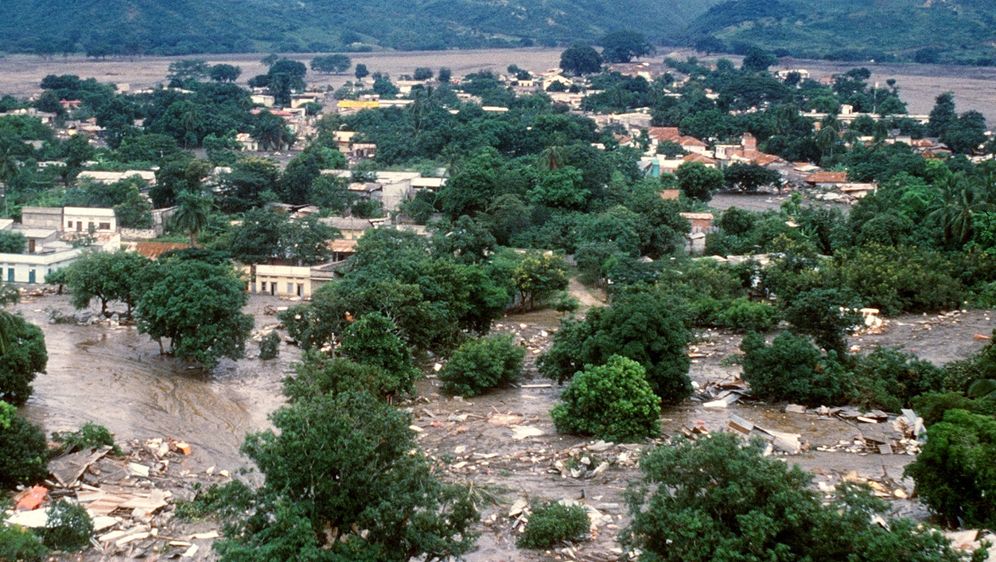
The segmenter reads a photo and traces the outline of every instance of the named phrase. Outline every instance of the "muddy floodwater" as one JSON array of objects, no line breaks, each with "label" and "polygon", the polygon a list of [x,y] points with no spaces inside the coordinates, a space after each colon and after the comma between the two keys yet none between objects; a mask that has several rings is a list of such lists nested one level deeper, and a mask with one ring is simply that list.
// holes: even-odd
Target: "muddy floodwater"
[{"label": "muddy floodwater", "polygon": [[[193,461],[204,466],[216,465],[220,468],[236,468],[246,463],[238,451],[246,432],[268,427],[267,415],[282,403],[281,381],[298,355],[295,347],[284,346],[278,359],[264,362],[257,359],[223,362],[211,373],[190,369],[183,363],[159,355],[159,345],[130,326],[48,324],[47,308],[70,313],[71,307],[67,297],[50,296],[25,300],[16,307],[25,317],[43,328],[49,357],[47,371],[34,381],[34,392],[25,409],[27,417],[44,426],[47,432],[76,428],[87,420],[105,425],[121,440],[165,436],[188,441],[193,447]],[[254,298],[248,310],[256,315],[256,328],[276,321],[273,316],[262,316],[262,307],[268,300]],[[255,356],[258,350],[255,342],[247,342],[247,356]]]},{"label": "muddy floodwater", "polygon": [[[467,399],[442,395],[438,379],[431,375],[419,383],[417,397],[401,406],[412,414],[420,446],[433,459],[447,479],[471,484],[479,494],[483,514],[478,548],[467,557],[471,561],[549,560],[551,556],[593,561],[614,559],[619,554],[618,533],[628,522],[623,495],[628,483],[639,476],[637,461],[646,444],[610,444],[556,434],[549,413],[562,389],[536,372],[535,357],[547,347],[562,315],[551,310],[503,318],[494,329],[511,334],[527,349],[526,372],[521,386]],[[74,428],[89,420],[105,425],[121,440],[173,436],[193,445],[195,466],[234,470],[249,464],[238,450],[247,432],[268,428],[267,415],[282,404],[281,382],[300,355],[296,348],[283,343],[279,360],[225,361],[209,374],[159,355],[157,344],[128,326],[48,324],[48,309],[70,312],[69,300],[62,295],[26,299],[15,308],[44,330],[49,354],[48,372],[36,378],[34,394],[25,409],[26,415],[49,431]],[[784,412],[784,407],[741,400],[725,409],[706,409],[699,397],[664,411],[662,425],[666,437],[692,427],[723,432],[733,415],[774,430],[799,434],[807,449],[800,454],[782,457],[812,472],[821,490],[847,478],[875,481],[892,499],[895,512],[921,518],[928,515],[918,502],[908,499],[913,484],[902,477],[903,468],[915,457],[900,451],[890,455],[846,450],[855,439],[894,439],[896,431],[890,423],[865,424],[833,417]],[[906,316],[890,320],[885,333],[855,337],[851,342],[866,351],[877,345],[900,345],[938,364],[974,354],[986,342],[975,336],[992,332],[992,311],[966,311],[948,315]],[[514,547],[523,514],[511,515],[517,503],[567,499],[583,503],[593,516],[592,539],[567,552],[522,552]],[[736,377],[740,368],[729,359],[736,353],[741,337],[719,331],[700,331],[692,349],[691,379],[700,387]],[[293,303],[254,296],[247,310],[255,316],[257,329],[277,321],[263,313],[264,305],[287,306]],[[571,288],[585,307],[599,304],[603,297],[573,283]],[[258,347],[249,341],[246,354],[255,357]]]}]

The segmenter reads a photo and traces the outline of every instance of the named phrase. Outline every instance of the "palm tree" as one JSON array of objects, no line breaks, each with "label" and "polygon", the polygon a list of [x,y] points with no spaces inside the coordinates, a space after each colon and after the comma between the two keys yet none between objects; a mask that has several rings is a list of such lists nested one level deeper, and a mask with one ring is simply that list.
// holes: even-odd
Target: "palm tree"
[{"label": "palm tree", "polygon": [[563,147],[554,145],[546,148],[541,152],[541,162],[550,170],[556,170],[561,167],[565,157]]},{"label": "palm tree", "polygon": [[833,156],[835,147],[839,141],[839,134],[840,128],[839,123],[834,115],[829,115],[821,124],[821,129],[816,135],[816,143],[823,156]]},{"label": "palm tree", "polygon": [[974,217],[976,213],[985,210],[985,201],[974,185],[961,174],[954,174],[940,181],[941,196],[939,206],[928,215],[928,219],[935,221],[942,227],[945,242],[962,245],[968,242],[972,237],[974,229]]},{"label": "palm tree", "polygon": [[177,209],[173,216],[174,226],[190,234],[191,245],[195,247],[198,234],[208,222],[211,205],[211,199],[191,191],[183,191],[177,198]]}]

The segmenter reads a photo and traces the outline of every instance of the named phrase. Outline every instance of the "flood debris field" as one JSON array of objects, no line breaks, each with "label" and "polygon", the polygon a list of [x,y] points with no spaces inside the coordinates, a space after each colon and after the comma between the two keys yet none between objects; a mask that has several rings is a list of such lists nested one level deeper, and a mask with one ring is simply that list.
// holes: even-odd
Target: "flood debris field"
[{"label": "flood debris field", "polygon": [[[770,454],[814,473],[814,486],[828,495],[842,482],[866,482],[878,496],[889,500],[896,513],[923,519],[929,514],[913,496],[913,483],[901,474],[919,449],[917,418],[912,412],[890,413],[833,407],[815,408],[752,401],[735,362],[741,336],[718,330],[699,331],[689,351],[695,396],[680,406],[663,410],[661,438],[644,444],[617,444],[557,434],[549,414],[563,389],[538,373],[535,365],[559,325],[561,313],[542,311],[506,317],[495,324],[494,331],[512,334],[527,351],[523,378],[517,386],[466,399],[444,395],[431,364],[415,398],[402,405],[410,413],[419,444],[449,480],[471,484],[483,499],[479,546],[465,558],[472,561],[525,560],[616,560],[622,552],[618,535],[628,522],[624,491],[639,475],[638,463],[642,450],[680,434],[692,439],[709,432],[731,431],[768,440]],[[165,558],[211,559],[211,543],[219,531],[217,522],[188,523],[175,517],[176,501],[193,498],[197,488],[223,482],[251,464],[237,451],[246,433],[269,427],[267,415],[282,404],[281,382],[299,356],[298,349],[285,343],[277,360],[259,361],[254,342],[247,343],[247,359],[224,362],[210,375],[158,355],[158,347],[133,327],[110,321],[55,324],[48,322],[50,309],[71,314],[67,297],[49,295],[24,298],[16,309],[43,328],[49,348],[48,373],[39,376],[25,413],[49,432],[77,427],[88,420],[110,427],[125,452],[119,457],[97,449],[53,461],[54,480],[48,482],[51,497],[74,496],[97,518],[96,545],[85,555],[89,559]],[[852,337],[852,350],[869,351],[879,345],[899,346],[939,365],[981,350],[993,325],[993,311],[977,310],[887,319],[881,328]],[[582,504],[592,517],[591,540],[545,552],[518,550],[514,543],[529,517],[530,506],[547,499]],[[259,330],[274,328],[273,310],[294,303],[254,295],[249,306]],[[585,293],[584,306],[598,305],[598,295]]]}]

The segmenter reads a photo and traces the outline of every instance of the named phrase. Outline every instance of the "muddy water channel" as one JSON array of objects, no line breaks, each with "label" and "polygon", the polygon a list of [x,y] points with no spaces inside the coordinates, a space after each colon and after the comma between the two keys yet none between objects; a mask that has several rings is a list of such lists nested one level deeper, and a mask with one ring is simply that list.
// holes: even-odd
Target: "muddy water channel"
[{"label": "muddy water channel", "polygon": [[[446,397],[432,374],[418,385],[418,397],[400,406],[411,412],[420,445],[450,480],[472,484],[479,493],[483,514],[477,550],[467,557],[473,561],[574,559],[595,561],[615,559],[620,551],[616,537],[628,522],[623,497],[627,484],[638,477],[637,460],[647,444],[617,445],[556,434],[549,413],[562,389],[536,372],[535,362],[559,324],[560,314],[546,311],[502,319],[495,330],[511,333],[527,348],[526,373],[520,387],[498,391],[470,399]],[[279,359],[265,362],[254,359],[224,362],[208,374],[158,354],[158,346],[131,326],[48,324],[47,308],[71,312],[67,297],[50,296],[22,301],[16,309],[44,330],[49,354],[48,373],[39,376],[25,413],[48,431],[73,428],[88,420],[103,424],[122,439],[174,436],[192,443],[196,464],[234,470],[248,463],[237,451],[247,432],[268,427],[267,415],[282,404],[281,381],[300,355],[295,347],[282,345]],[[891,423],[866,424],[810,413],[785,413],[783,404],[764,404],[742,400],[724,409],[706,409],[699,398],[663,412],[663,436],[679,435],[685,427],[724,432],[733,415],[777,431],[798,433],[807,447],[799,454],[781,457],[814,473],[814,484],[826,491],[846,477],[878,481],[892,498],[895,512],[924,518],[927,512],[914,500],[907,499],[913,484],[901,478],[903,469],[914,457],[899,451],[890,455],[850,450],[840,444],[863,438],[886,440],[897,437]],[[992,332],[992,311],[971,311],[947,316],[908,316],[891,320],[883,334],[855,337],[852,343],[866,352],[876,345],[900,345],[937,364],[972,355],[986,343],[974,336]],[[592,539],[571,550],[546,553],[518,551],[514,542],[524,519],[521,507],[541,500],[579,501],[589,509],[593,519]],[[692,350],[691,378],[701,387],[736,377],[740,368],[728,359],[737,353],[740,337],[717,331],[700,332]],[[292,303],[253,297],[247,310],[255,316],[257,329],[277,321],[263,314],[264,305],[285,306]],[[247,355],[256,355],[256,343],[247,343]],[[594,296],[584,304],[596,304]]]},{"label": "muddy water channel", "polygon": [[[171,437],[188,441],[193,447],[195,465],[234,469],[246,464],[238,451],[246,432],[268,427],[267,415],[282,403],[281,380],[298,355],[295,347],[283,346],[279,359],[264,362],[254,358],[237,361],[224,361],[211,373],[188,368],[184,363],[159,355],[159,346],[132,326],[49,324],[47,310],[54,309],[70,314],[72,310],[67,297],[49,296],[35,299],[26,299],[16,307],[25,317],[43,328],[49,357],[47,372],[35,378],[33,395],[25,409],[26,416],[45,427],[47,432],[75,428],[88,420],[107,426],[120,440]],[[254,298],[249,307],[256,317],[256,327],[276,322],[275,317],[262,315],[263,305],[270,301]],[[255,356],[258,349],[254,342],[247,342],[247,356]]]}]

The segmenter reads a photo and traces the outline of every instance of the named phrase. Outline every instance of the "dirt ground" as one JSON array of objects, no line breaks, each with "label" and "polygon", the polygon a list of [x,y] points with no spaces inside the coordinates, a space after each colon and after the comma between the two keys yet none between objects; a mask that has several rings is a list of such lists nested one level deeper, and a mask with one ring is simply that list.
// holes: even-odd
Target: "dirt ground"
[{"label": "dirt ground", "polygon": [[[886,79],[895,78],[911,113],[926,114],[932,109],[935,97],[946,91],[954,91],[959,111],[977,110],[984,114],[991,126],[996,122],[996,68],[913,64],[836,63],[825,61],[782,59],[777,68],[804,68],[810,71],[814,80],[860,66],[868,67],[872,72],[871,81],[880,83],[884,88]],[[129,84],[132,89],[150,87],[163,81],[170,63],[183,57],[147,57],[115,59],[96,61],[80,57],[44,59],[33,55],[8,55],[0,58],[0,92],[21,96],[37,93],[40,80],[47,74],[76,74],[82,77],[93,77],[102,82]],[[425,66],[435,69],[444,66],[451,68],[456,76],[484,69],[502,71],[512,63],[535,72],[557,67],[561,49],[532,48],[527,49],[488,49],[474,50],[356,53],[350,55],[354,63],[365,63],[371,71],[386,72],[394,77],[412,73],[416,67]],[[200,55],[212,64],[227,63],[242,66],[241,84],[265,69],[259,61],[265,54],[246,54]],[[336,87],[353,78],[351,74],[333,76],[309,73],[308,82],[319,87],[329,86]],[[652,61],[661,61],[665,57],[685,57],[696,53],[683,49],[659,48]],[[288,57],[307,63],[315,54],[293,54]],[[727,56],[736,61],[740,57]]]}]

